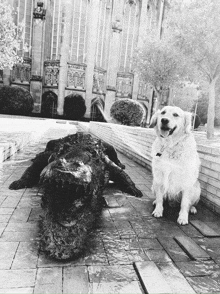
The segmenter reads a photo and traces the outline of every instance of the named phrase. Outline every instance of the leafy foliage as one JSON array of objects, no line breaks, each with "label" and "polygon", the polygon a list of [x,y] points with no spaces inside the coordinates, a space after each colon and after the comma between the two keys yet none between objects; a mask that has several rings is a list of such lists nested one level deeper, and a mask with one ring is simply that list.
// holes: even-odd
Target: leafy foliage
[{"label": "leafy foliage", "polygon": [[145,110],[141,104],[138,101],[129,99],[121,99],[116,101],[115,101],[111,107],[110,112],[111,117],[121,124],[131,126],[140,126],[144,119],[145,115],[146,115]]},{"label": "leafy foliage", "polygon": [[33,109],[34,102],[32,97],[29,91],[21,87],[17,86],[12,86],[14,87],[8,86],[3,86],[0,90],[0,113],[5,114],[27,115],[30,115]]},{"label": "leafy foliage", "polygon": [[175,4],[169,15],[168,22],[172,36],[175,41],[175,46],[184,53],[185,58],[191,63],[191,75],[194,74],[194,80],[196,79],[199,83],[207,81],[209,85],[209,89],[206,90],[209,92],[208,118],[207,125],[207,137],[211,139],[214,135],[215,100],[215,92],[216,82],[220,75],[220,28],[219,24],[220,6],[220,2],[213,0],[199,0],[201,1],[192,0],[181,4],[181,10],[180,5],[177,1],[173,1]]},{"label": "leafy foliage", "polygon": [[22,34],[23,30],[22,25],[16,26],[13,20],[12,9],[7,0],[0,0],[0,69],[8,68],[7,67],[11,69],[15,63],[21,62],[22,60],[17,54],[17,50],[19,49],[21,40],[22,40]]},{"label": "leafy foliage", "polygon": [[76,120],[78,120],[83,117],[86,111],[86,108],[85,101],[81,95],[77,94],[71,94],[67,96],[66,95],[64,102],[64,116],[69,119]]}]

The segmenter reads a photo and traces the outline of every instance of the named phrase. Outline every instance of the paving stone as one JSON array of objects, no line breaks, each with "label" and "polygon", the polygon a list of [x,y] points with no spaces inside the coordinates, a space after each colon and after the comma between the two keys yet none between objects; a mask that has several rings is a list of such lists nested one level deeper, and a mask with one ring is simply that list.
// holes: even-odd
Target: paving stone
[{"label": "paving stone", "polygon": [[197,238],[202,237],[204,236],[193,226],[189,223],[188,225],[184,226],[180,226],[180,229],[189,237],[193,237]]},{"label": "paving stone", "polygon": [[37,272],[37,276],[34,291],[34,293],[39,294],[39,293],[58,294],[62,293],[62,268],[56,267],[52,267],[54,268],[39,268]]},{"label": "paving stone", "polygon": [[39,247],[38,243],[34,242],[20,242],[14,260],[13,259],[12,269],[32,268],[36,268],[37,267],[38,259],[38,247]]},{"label": "paving stone", "polygon": [[144,262],[138,262],[134,264],[142,285],[146,293],[158,293],[156,294],[165,293],[172,293],[172,291],[169,285],[163,276],[159,269],[153,261],[149,261]]},{"label": "paving stone", "polygon": [[0,215],[0,224],[3,223],[5,223],[9,221],[11,217],[11,214],[8,215],[6,214],[2,215]]},{"label": "paving stone", "polygon": [[174,239],[170,237],[168,238],[163,237],[159,237],[158,239],[163,248],[165,249],[168,254],[172,259],[172,260],[176,262],[177,261],[186,261],[186,262],[191,260],[189,257],[180,247],[175,241]]},{"label": "paving stone", "polygon": [[16,222],[14,223],[21,222],[27,222],[28,219],[31,211],[31,208],[17,208],[19,209],[15,209],[14,212],[11,217],[10,222]]},{"label": "paving stone", "polygon": [[204,276],[209,276],[218,272],[220,273],[220,266],[215,263],[216,262],[210,261],[192,261],[190,262],[176,262],[176,265],[183,274],[185,277]]},{"label": "paving stone", "polygon": [[6,228],[5,227],[5,232],[16,232],[29,231],[29,230],[33,232],[34,230],[37,233],[39,229],[38,224],[37,222],[16,222],[18,223],[14,222],[9,222]]},{"label": "paving stone", "polygon": [[174,237],[174,238],[176,241],[185,252],[189,255],[191,259],[196,260],[205,260],[210,259],[210,256],[199,246],[190,238],[185,236],[181,236],[179,237]]},{"label": "paving stone", "polygon": [[191,285],[197,293],[215,293],[220,292],[220,279],[218,275],[218,277],[208,276],[205,276],[201,277],[188,277],[186,278],[187,280]]},{"label": "paving stone", "polygon": [[12,262],[19,244],[18,242],[4,242],[0,243],[0,269],[10,269],[12,264]]},{"label": "paving stone", "polygon": [[20,197],[8,196],[6,198],[1,205],[1,207],[14,208],[18,205],[19,202],[22,195],[18,196]]},{"label": "paving stone", "polygon": [[58,261],[54,259],[50,258],[46,255],[44,253],[40,252],[38,259],[38,263],[37,266],[39,268],[47,268],[60,267],[74,265],[74,264],[81,265],[85,265],[84,260],[80,259],[82,258],[77,259],[77,261],[76,262],[72,261]]},{"label": "paving stone", "polygon": [[173,263],[158,263],[157,265],[165,279],[166,279],[166,281],[169,285],[172,291],[171,293],[180,294],[185,293],[183,294],[189,293],[187,294],[193,293],[191,294],[195,293],[194,289],[193,289],[180,272],[174,265]]},{"label": "paving stone", "polygon": [[121,282],[97,283],[91,283],[91,288],[89,293],[94,294],[110,294],[108,293],[115,294],[129,294],[133,293],[138,294],[143,294],[142,289],[141,291],[141,286],[137,281],[134,281],[130,282]]},{"label": "paving stone", "polygon": [[64,267],[63,272],[63,292],[59,292],[62,293],[68,294],[77,293],[84,293],[82,294],[91,293],[89,290],[89,283],[87,267],[83,266],[84,267],[79,266],[77,267]]},{"label": "paving stone", "polygon": [[42,212],[42,208],[40,207],[38,208],[33,208],[32,207],[31,212],[28,219],[29,222],[36,221],[38,221],[40,219]]},{"label": "paving stone", "polygon": [[208,253],[208,254],[215,262],[220,263],[220,238],[194,238],[193,240],[204,250]]},{"label": "paving stone", "polygon": [[37,196],[34,197],[32,196],[28,197],[23,197],[20,201],[17,207],[18,208],[33,207],[40,207],[41,205],[41,197]]},{"label": "paving stone", "polygon": [[4,231],[0,239],[0,243],[3,242],[26,242],[36,240],[40,239],[39,238],[38,234],[34,231],[26,231],[14,232]]},{"label": "paving stone", "polygon": [[149,259],[155,262],[167,262],[171,261],[170,257],[169,256],[166,252],[165,250],[144,250],[145,254],[147,255]]},{"label": "paving stone", "polygon": [[121,207],[121,206],[117,201],[112,195],[108,195],[104,194],[105,201],[107,206],[110,208],[114,208]]},{"label": "paving stone", "polygon": [[218,233],[203,222],[198,220],[193,220],[189,222],[206,237],[220,237],[220,233]]},{"label": "paving stone", "polygon": [[0,215],[6,215],[4,214],[9,215],[10,215],[14,212],[14,208],[12,208],[0,207]]},{"label": "paving stone", "polygon": [[141,200],[133,199],[130,198],[129,200],[130,202],[133,206],[137,212],[143,216],[151,216],[152,214],[153,208],[152,201],[143,199],[145,200],[139,199]]},{"label": "paving stone", "polygon": [[138,250],[133,250],[127,251],[127,254],[130,260],[130,263],[139,262],[148,261],[150,260],[148,256],[145,254],[144,250],[140,249]]},{"label": "paving stone", "polygon": [[88,267],[89,273],[89,281],[93,283],[114,282],[118,282],[127,281],[127,282],[131,281],[138,280],[138,278],[134,269],[132,265],[120,265],[114,266],[116,265],[112,266],[90,266]]},{"label": "paving stone", "polygon": [[31,287],[29,288],[14,288],[0,289],[0,293],[3,294],[32,294],[34,289],[35,288],[31,288]]},{"label": "paving stone", "polygon": [[29,287],[33,287],[35,283],[36,271],[36,269],[24,269],[20,270],[0,270],[0,293],[2,288],[20,288],[20,287],[24,288]]}]

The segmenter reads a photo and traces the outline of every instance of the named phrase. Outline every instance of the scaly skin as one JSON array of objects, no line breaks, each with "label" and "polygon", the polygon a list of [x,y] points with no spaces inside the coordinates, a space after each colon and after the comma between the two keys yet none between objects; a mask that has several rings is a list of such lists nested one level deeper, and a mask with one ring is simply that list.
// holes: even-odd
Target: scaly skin
[{"label": "scaly skin", "polygon": [[124,166],[119,162],[115,149],[110,145],[100,140],[93,138],[90,134],[79,133],[56,140],[53,140],[48,143],[44,152],[38,154],[33,161],[33,164],[27,169],[19,180],[12,183],[9,188],[15,190],[27,187],[31,187],[39,183],[43,190],[42,204],[43,210],[43,217],[40,225],[41,229],[41,249],[47,253],[51,257],[62,260],[76,258],[83,250],[90,230],[92,229],[94,222],[101,211],[103,191],[110,178],[120,185],[120,189],[137,197],[142,197],[142,193],[135,186],[133,182],[130,178],[123,170]]}]

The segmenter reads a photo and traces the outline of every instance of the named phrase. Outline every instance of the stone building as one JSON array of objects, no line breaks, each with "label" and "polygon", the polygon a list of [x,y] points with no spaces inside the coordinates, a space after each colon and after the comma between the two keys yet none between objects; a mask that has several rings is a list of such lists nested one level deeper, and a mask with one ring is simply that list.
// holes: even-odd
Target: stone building
[{"label": "stone building", "polygon": [[[147,26],[157,25],[160,31],[164,8],[164,0],[44,0],[40,1],[34,0],[8,0],[17,12],[14,16],[15,23],[23,21],[25,25],[25,32],[24,41],[18,53],[24,58],[23,64],[15,65],[12,71],[6,70],[0,75],[0,83],[16,85],[21,85],[30,91],[34,99],[34,112],[41,113],[42,103],[46,92],[51,91],[58,97],[58,102],[52,104],[52,112],[62,115],[65,96],[71,93],[78,93],[84,98],[87,108],[85,117],[92,118],[93,112],[91,106],[93,99],[99,97],[104,107],[104,111],[108,114],[112,104],[116,99],[125,98],[137,99],[143,103],[150,115],[152,100],[152,90],[140,80],[133,70],[132,58],[135,50],[143,42]],[[23,50],[26,43],[27,51]]]}]

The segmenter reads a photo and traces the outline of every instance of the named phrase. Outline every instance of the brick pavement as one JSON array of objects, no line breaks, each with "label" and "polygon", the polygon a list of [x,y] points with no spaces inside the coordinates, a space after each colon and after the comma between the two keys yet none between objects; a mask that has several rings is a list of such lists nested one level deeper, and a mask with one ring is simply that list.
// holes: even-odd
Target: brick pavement
[{"label": "brick pavement", "polygon": [[74,294],[83,293],[128,293],[132,294],[145,293],[220,293],[220,218],[203,206],[199,204],[198,215],[190,217],[191,223],[187,226],[181,227],[176,222],[177,214],[168,212],[162,219],[155,219],[150,215],[153,209],[151,188],[152,176],[147,170],[120,154],[121,161],[126,164],[126,170],[145,196],[140,200],[120,192],[113,184],[109,184],[104,195],[108,206],[104,208],[97,226],[91,234],[87,252],[77,260],[69,262],[59,262],[49,259],[38,250],[38,222],[41,212],[41,195],[37,188],[10,191],[7,186],[14,180],[19,178],[27,166],[31,163],[29,159],[36,153],[43,149],[47,140],[54,137],[62,136],[62,130],[51,129],[45,134],[40,145],[35,143],[16,155],[0,167],[0,235],[0,293],[34,293],[38,294],[49,293],[70,293]]}]

